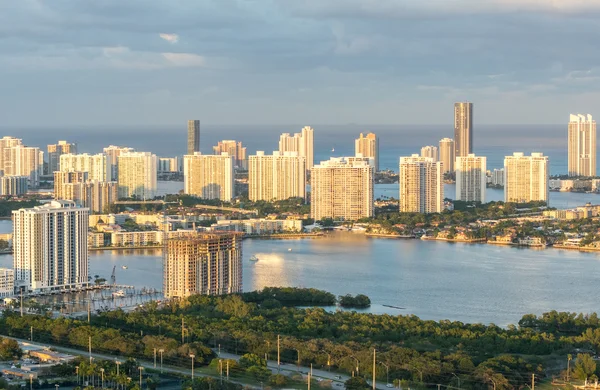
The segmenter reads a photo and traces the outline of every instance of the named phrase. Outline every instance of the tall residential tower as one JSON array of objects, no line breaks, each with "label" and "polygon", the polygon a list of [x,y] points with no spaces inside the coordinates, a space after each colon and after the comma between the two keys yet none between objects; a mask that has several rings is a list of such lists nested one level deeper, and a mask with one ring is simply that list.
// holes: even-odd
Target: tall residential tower
[{"label": "tall residential tower", "polygon": [[64,154],[77,154],[77,145],[73,143],[69,143],[63,140],[55,144],[48,145],[48,174],[52,176],[53,172],[60,171],[60,156]]},{"label": "tall residential tower", "polygon": [[445,138],[439,141],[439,147],[440,161],[443,165],[443,172],[446,173],[450,172],[454,172],[455,156],[455,143],[453,139]]},{"label": "tall residential tower", "polygon": [[596,158],[597,154],[596,143],[596,124],[591,115],[575,115],[571,114],[568,129],[568,172],[569,176],[582,176],[589,177],[596,176]]},{"label": "tall residential tower", "polygon": [[314,129],[308,126],[305,126],[300,133],[296,133],[292,135],[285,133],[281,134],[279,144],[279,153],[292,152],[297,152],[299,156],[304,157],[306,162],[306,169],[309,170],[314,166]]},{"label": "tall residential tower", "polygon": [[422,157],[417,154],[407,157],[401,157],[399,167],[400,195],[400,212],[425,213],[439,213],[443,211],[444,207],[443,201],[444,197],[443,182],[442,163],[434,161],[434,159],[429,157]]},{"label": "tall residential tower", "polygon": [[506,156],[504,162],[504,170],[505,202],[521,203],[525,203],[533,201],[541,201],[548,202],[548,192],[549,162],[548,157],[540,153],[532,153],[531,156],[525,156],[524,153],[513,153],[513,156]]},{"label": "tall residential tower", "polygon": [[485,203],[486,181],[487,183],[486,172],[486,157],[476,156],[470,153],[467,157],[456,157],[456,199],[461,201]]},{"label": "tall residential tower", "polygon": [[375,171],[379,171],[379,140],[375,133],[368,133],[366,136],[361,133],[359,138],[355,140],[355,156],[358,156],[372,158],[374,159],[374,163]]},{"label": "tall residential tower", "polygon": [[467,102],[463,102],[461,103],[455,103],[454,108],[455,138],[454,136],[455,146],[455,157],[464,157],[472,153],[473,153],[473,103]]},{"label": "tall residential tower", "polygon": [[233,157],[226,153],[222,153],[219,155],[202,155],[199,151],[191,155],[184,155],[184,193],[204,199],[218,199],[229,202],[234,198],[234,180]]},{"label": "tall residential tower", "polygon": [[192,155],[196,152],[200,152],[200,120],[188,120],[187,146],[187,155]]}]

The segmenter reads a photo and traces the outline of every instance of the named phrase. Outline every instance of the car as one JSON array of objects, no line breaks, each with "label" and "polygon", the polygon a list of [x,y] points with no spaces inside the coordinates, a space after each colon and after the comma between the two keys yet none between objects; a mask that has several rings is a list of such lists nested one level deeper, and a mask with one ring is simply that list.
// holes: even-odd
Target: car
[{"label": "car", "polygon": [[343,378],[339,375],[335,375],[334,378],[340,380]]},{"label": "car", "polygon": [[387,386],[385,387],[392,388],[394,387],[393,384],[389,383],[385,385]]},{"label": "car", "polygon": [[343,387],[343,384],[341,383],[336,383],[335,386],[342,387]]}]

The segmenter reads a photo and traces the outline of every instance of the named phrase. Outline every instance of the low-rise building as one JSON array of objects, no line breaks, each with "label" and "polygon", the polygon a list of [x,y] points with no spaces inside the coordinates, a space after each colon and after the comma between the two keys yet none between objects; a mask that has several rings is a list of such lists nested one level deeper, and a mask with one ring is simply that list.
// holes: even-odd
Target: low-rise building
[{"label": "low-rise building", "polygon": [[32,350],[28,352],[29,356],[34,357],[38,359],[42,362],[48,362],[63,363],[70,362],[75,360],[75,356],[61,353],[53,351],[46,349],[40,350]]},{"label": "low-rise building", "polygon": [[215,231],[227,231],[242,232],[247,235],[258,235],[280,233],[295,233],[302,232],[302,221],[300,220],[289,219],[283,220],[259,219],[250,219],[248,220],[227,220],[219,221],[215,224],[211,225],[211,229]]}]

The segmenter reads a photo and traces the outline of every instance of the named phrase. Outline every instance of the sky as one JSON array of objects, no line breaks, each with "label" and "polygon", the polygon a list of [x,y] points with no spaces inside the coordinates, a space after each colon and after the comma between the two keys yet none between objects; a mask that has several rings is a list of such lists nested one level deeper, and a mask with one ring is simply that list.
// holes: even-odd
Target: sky
[{"label": "sky", "polygon": [[485,124],[565,124],[573,111],[600,115],[600,49],[600,0],[131,0],[0,0],[0,128],[173,125],[194,117],[210,124],[452,124],[454,101],[474,101],[474,122]]}]

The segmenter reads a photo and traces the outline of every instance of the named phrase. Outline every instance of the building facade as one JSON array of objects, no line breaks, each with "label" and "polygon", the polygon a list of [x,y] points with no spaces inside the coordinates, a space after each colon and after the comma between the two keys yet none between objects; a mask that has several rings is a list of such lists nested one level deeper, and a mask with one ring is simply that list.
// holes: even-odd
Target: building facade
[{"label": "building facade", "polygon": [[218,142],[217,146],[213,146],[213,151],[215,155],[220,155],[223,153],[227,153],[234,158],[234,166],[239,169],[248,170],[246,151],[246,147],[243,147],[242,142],[237,142],[234,140],[223,140]]},{"label": "building facade", "polygon": [[263,151],[257,151],[257,154],[249,157],[248,172],[248,196],[251,201],[257,201],[262,200],[266,201],[283,200],[295,197],[306,198],[306,160],[303,156],[299,156],[298,152],[278,152],[274,151],[272,155],[265,155]]},{"label": "building facade", "polygon": [[300,133],[296,133],[292,135],[285,133],[281,134],[279,144],[279,153],[292,152],[297,152],[299,156],[305,158],[307,172],[314,166],[314,129],[308,126],[304,126]]},{"label": "building facade", "polygon": [[473,153],[473,103],[467,102],[462,102],[454,104],[454,113],[455,131],[454,135],[455,149],[455,157],[464,157]]},{"label": "building facade", "polygon": [[28,177],[28,184],[29,188],[37,188],[39,185],[40,177],[43,173],[43,167],[44,161],[43,152],[36,147],[29,147],[22,145],[18,145],[11,147],[4,148],[4,176],[24,176]]},{"label": "building facade", "polygon": [[22,145],[22,140],[20,139],[8,136],[6,136],[0,139],[0,176],[5,174],[5,164],[4,159],[5,149],[11,148],[17,146]]},{"label": "building facade", "polygon": [[234,181],[233,157],[226,153],[219,155],[202,155],[199,151],[191,155],[184,156],[184,193],[205,199],[218,199],[229,202],[233,199],[235,190]]},{"label": "building facade", "polygon": [[431,158],[434,162],[438,162],[439,160],[438,148],[435,146],[425,146],[421,148],[421,157]]},{"label": "building facade", "polygon": [[28,190],[28,181],[29,177],[25,176],[4,176],[0,178],[0,196],[18,196],[26,194]]},{"label": "building facade", "polygon": [[77,206],[73,201],[53,201],[45,205],[32,208],[13,211],[13,267],[15,274],[15,284],[17,288],[23,288],[27,291],[43,291],[76,288],[88,284],[88,262],[87,239],[89,220],[89,210]]},{"label": "building facade", "polygon": [[470,153],[467,157],[456,157],[456,199],[461,201],[485,203],[485,197],[487,181],[486,172],[486,157],[476,156]]},{"label": "building facade", "polygon": [[192,155],[196,152],[200,152],[200,120],[188,120],[187,144],[187,155]]},{"label": "building facade", "polygon": [[442,168],[444,173],[450,173],[454,172],[455,156],[455,143],[453,139],[445,138],[439,141],[439,152],[440,156],[439,161],[443,163]]},{"label": "building facade", "polygon": [[76,184],[82,184],[88,180],[88,172],[54,172],[54,199],[59,200],[71,200],[76,201],[81,196],[80,192],[76,190]]},{"label": "building facade", "polygon": [[443,211],[444,207],[443,201],[444,197],[443,180],[442,163],[434,161],[431,157],[422,157],[414,153],[411,157],[401,157],[399,167],[400,195],[400,212],[425,213],[439,213]]},{"label": "building facade", "polygon": [[151,199],[155,196],[157,187],[157,156],[149,152],[128,152],[121,154],[118,158],[118,194],[119,198],[125,198],[136,197],[137,199],[146,200]]},{"label": "building facade", "polygon": [[172,158],[158,158],[158,162],[157,171],[158,173],[179,172],[180,170],[180,165],[179,161],[180,161],[178,157],[174,157]]},{"label": "building facade", "polygon": [[368,133],[366,136],[361,133],[359,138],[355,140],[355,156],[360,157],[366,157],[374,159],[374,167],[376,172],[379,171],[379,140],[375,133]]},{"label": "building facade", "polygon": [[596,136],[596,122],[591,115],[575,115],[571,114],[568,129],[568,172],[569,176],[580,176],[589,177],[596,176],[597,143]]},{"label": "building facade", "polygon": [[73,143],[69,143],[63,140],[55,144],[48,145],[47,149],[48,151],[48,174],[52,176],[53,172],[60,171],[60,156],[63,154],[77,154],[77,145]]},{"label": "building facade", "polygon": [[493,186],[500,187],[504,187],[504,170],[503,168],[501,169],[494,169],[491,173],[491,181],[490,181]]},{"label": "building facade", "polygon": [[113,181],[117,180],[118,176],[118,157],[123,153],[128,153],[135,152],[135,149],[127,147],[123,147],[112,145],[104,148],[103,151],[107,158],[107,162],[109,166],[110,178],[107,174],[107,178],[101,180],[97,178],[93,178],[93,180],[106,181]]},{"label": "building facade", "polygon": [[242,292],[242,233],[217,233],[205,234],[199,233],[176,239],[170,239],[167,243],[167,250],[164,267],[163,290],[166,298],[183,298],[194,294],[217,295]]},{"label": "building facade", "polygon": [[355,158],[351,161],[342,157],[322,162],[311,169],[311,217],[316,220],[327,218],[342,219],[351,221],[373,216],[373,193],[374,169],[367,158]]},{"label": "building facade", "polygon": [[81,154],[64,154],[60,156],[60,172],[88,172],[88,179],[100,181],[109,181],[113,180],[112,175],[112,170],[108,156],[101,153],[93,155],[85,153]]},{"label": "building facade", "polygon": [[505,202],[520,203],[525,203],[533,201],[543,201],[548,203],[549,183],[548,184],[549,172],[549,158],[541,153],[532,153],[531,156],[525,156],[524,153],[513,153],[513,156],[506,156],[504,162],[504,170]]},{"label": "building facade", "polygon": [[14,296],[14,270],[7,268],[0,268],[0,298],[5,298]]}]

